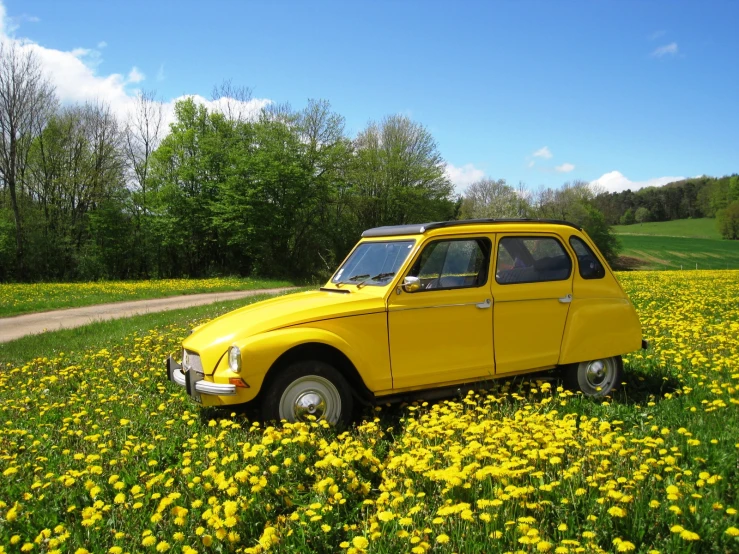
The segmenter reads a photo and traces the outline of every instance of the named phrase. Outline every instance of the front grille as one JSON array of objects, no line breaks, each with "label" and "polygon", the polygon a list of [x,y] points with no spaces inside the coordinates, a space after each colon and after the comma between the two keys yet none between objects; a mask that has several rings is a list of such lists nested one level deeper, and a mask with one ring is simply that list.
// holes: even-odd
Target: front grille
[{"label": "front grille", "polygon": [[192,369],[199,373],[204,373],[200,357],[198,354],[192,351],[184,349],[183,352],[183,358],[182,362],[183,370],[186,372]]}]

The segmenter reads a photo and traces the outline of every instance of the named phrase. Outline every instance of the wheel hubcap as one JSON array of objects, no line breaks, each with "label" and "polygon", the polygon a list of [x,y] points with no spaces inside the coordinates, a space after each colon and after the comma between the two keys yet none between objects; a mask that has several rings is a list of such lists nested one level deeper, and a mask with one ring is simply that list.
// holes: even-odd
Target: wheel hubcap
[{"label": "wheel hubcap", "polygon": [[610,373],[608,365],[602,360],[597,360],[590,363],[586,370],[586,378],[589,384],[594,387],[601,387],[608,381]]},{"label": "wheel hubcap", "polygon": [[326,408],[326,401],[321,395],[319,391],[308,391],[299,395],[296,400],[293,411],[296,419],[299,420],[306,420],[308,415],[312,415],[319,419],[324,415]]},{"label": "wheel hubcap", "polygon": [[291,422],[311,420],[311,416],[316,419],[323,419],[333,424],[337,423],[341,415],[341,399],[340,394],[335,385],[329,380],[323,377],[315,375],[308,375],[299,378],[289,384],[281,396],[279,404],[279,417]]}]

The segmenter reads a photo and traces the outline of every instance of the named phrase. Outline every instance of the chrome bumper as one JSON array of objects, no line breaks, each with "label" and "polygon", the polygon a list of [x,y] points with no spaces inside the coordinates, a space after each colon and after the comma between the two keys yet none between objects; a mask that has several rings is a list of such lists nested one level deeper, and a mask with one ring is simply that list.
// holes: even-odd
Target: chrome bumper
[{"label": "chrome bumper", "polygon": [[188,394],[196,401],[200,401],[200,395],[204,394],[218,396],[232,396],[236,395],[236,386],[231,384],[218,384],[204,381],[204,375],[194,370],[191,370],[183,373],[181,365],[176,363],[171,356],[166,360],[167,376],[170,381],[182,387],[186,388]]}]

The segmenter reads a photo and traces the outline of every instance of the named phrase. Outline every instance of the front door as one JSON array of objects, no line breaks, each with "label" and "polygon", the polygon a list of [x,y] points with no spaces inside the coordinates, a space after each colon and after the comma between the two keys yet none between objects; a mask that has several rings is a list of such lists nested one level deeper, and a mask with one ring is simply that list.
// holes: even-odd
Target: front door
[{"label": "front door", "polygon": [[572,295],[572,260],[558,237],[543,235],[499,235],[496,246],[495,277],[491,282],[494,301],[495,355],[496,373],[501,374],[554,366],[558,363],[563,334]]},{"label": "front door", "polygon": [[493,341],[493,314],[489,280],[490,256],[492,243],[488,236],[434,240],[424,246],[406,275],[419,278],[420,288],[414,292],[406,292],[400,286],[388,299],[388,320],[393,388],[425,387],[452,381],[471,380],[494,374]]}]

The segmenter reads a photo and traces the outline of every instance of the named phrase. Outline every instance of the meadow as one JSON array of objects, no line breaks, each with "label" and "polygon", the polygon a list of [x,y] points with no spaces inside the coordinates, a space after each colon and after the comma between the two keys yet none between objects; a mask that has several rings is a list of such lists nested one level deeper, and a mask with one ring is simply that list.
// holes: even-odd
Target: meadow
[{"label": "meadow", "polygon": [[225,278],[193,279],[173,279],[130,281],[106,281],[79,283],[0,284],[0,318],[27,313],[121,301],[139,300],[189,294],[217,292],[236,290],[251,290],[291,286],[293,282],[252,278],[225,277]]},{"label": "meadow", "polygon": [[721,240],[721,236],[719,232],[715,218],[696,218],[694,219],[682,219],[669,221],[637,223],[630,225],[616,225],[612,226],[613,232],[618,235],[644,235],[712,239]]},{"label": "meadow", "polygon": [[739,269],[739,242],[725,240],[663,236],[635,235],[618,235],[623,247],[621,255],[630,258],[640,260],[635,269],[687,270],[702,269]]},{"label": "meadow", "polygon": [[628,269],[679,270],[698,269],[739,269],[739,242],[723,240],[718,232],[715,219],[701,218],[627,225],[612,226],[622,245],[621,258],[616,265]]},{"label": "meadow", "polygon": [[490,390],[434,403],[368,408],[350,429],[333,429],[320,422],[267,426],[251,422],[241,413],[197,409],[181,390],[167,382],[162,363],[194,324],[233,307],[236,303],[133,318],[65,332],[58,344],[34,336],[0,348],[0,552],[306,552],[555,552],[739,552],[739,466],[739,272],[730,271],[626,272],[618,277],[636,305],[650,349],[625,356],[626,382],[613,397],[597,402],[561,389],[553,380],[499,382]]}]

